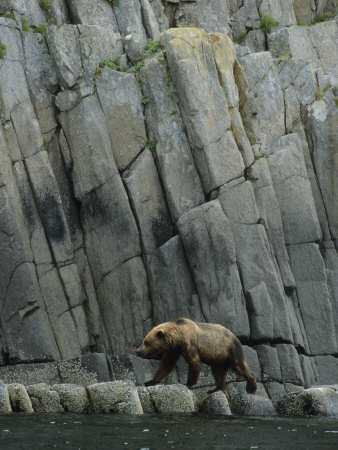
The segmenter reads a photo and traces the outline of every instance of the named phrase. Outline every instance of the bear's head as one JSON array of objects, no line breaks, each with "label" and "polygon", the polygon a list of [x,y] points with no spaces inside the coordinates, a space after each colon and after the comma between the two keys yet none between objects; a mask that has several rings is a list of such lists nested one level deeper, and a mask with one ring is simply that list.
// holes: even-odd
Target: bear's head
[{"label": "bear's head", "polygon": [[137,356],[147,359],[161,359],[164,353],[170,349],[172,349],[172,335],[173,333],[172,326],[168,325],[171,323],[165,323],[155,327],[148,333],[144,339],[142,344],[136,351]]}]

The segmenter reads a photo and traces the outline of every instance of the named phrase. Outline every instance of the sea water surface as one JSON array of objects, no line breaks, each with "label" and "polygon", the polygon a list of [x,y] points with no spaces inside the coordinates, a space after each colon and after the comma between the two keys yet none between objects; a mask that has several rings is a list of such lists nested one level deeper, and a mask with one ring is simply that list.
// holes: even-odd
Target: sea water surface
[{"label": "sea water surface", "polygon": [[69,449],[143,449],[187,449],[191,450],[208,449],[278,449],[282,450],[301,449],[309,449],[334,450],[338,449],[338,419],[325,418],[239,417],[224,417],[199,414],[171,416],[158,414],[154,415],[131,416],[90,414],[86,415],[78,415],[66,413],[58,414],[36,414],[14,413],[0,416],[0,449],[35,449],[46,448]]}]

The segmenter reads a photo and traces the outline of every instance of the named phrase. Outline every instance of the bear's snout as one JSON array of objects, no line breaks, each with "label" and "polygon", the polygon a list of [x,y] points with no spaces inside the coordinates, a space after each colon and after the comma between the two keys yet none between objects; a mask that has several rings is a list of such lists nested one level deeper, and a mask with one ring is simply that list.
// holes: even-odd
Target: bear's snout
[{"label": "bear's snout", "polygon": [[140,346],[136,351],[136,355],[139,357],[144,358],[144,356],[145,356],[143,351],[142,350],[142,346]]}]

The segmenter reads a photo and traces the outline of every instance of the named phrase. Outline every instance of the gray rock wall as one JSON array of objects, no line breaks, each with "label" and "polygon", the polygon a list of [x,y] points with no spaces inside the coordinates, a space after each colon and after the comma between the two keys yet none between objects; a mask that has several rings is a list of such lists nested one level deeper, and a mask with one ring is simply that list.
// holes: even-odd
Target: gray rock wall
[{"label": "gray rock wall", "polygon": [[[258,1],[213,0],[199,1],[124,0],[112,5],[105,0],[54,0],[47,11],[40,8],[38,0],[22,1],[0,0],[0,365],[6,378],[10,367],[11,382],[26,383],[20,369],[23,364],[35,371],[45,363],[53,366],[88,353],[105,354],[109,362],[104,382],[122,375],[142,381],[151,368],[130,355],[154,324],[184,316],[201,321],[219,322],[233,330],[247,346],[246,354],[258,380],[263,380],[270,398],[295,386],[337,382],[338,285],[337,80],[335,1]],[[260,18],[267,13],[280,23],[268,32],[261,30]],[[184,370],[178,370],[171,380],[184,382]],[[101,371],[95,358],[90,372]],[[314,25],[308,25],[317,18],[331,19]],[[36,382],[51,382],[42,375]]]}]

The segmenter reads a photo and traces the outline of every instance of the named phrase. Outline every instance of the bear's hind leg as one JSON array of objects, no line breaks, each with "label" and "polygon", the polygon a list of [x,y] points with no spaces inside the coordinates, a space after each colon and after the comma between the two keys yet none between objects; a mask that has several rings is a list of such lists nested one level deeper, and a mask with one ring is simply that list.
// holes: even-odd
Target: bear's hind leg
[{"label": "bear's hind leg", "polygon": [[236,373],[242,376],[247,380],[246,391],[248,393],[254,394],[256,391],[257,386],[256,384],[256,380],[254,376],[250,370],[248,365],[245,360],[240,364],[238,364],[233,367]]},{"label": "bear's hind leg", "polygon": [[225,378],[226,380],[226,375],[228,371],[228,368],[221,367],[217,366],[218,367],[213,366],[212,368],[212,372],[216,383],[216,387],[214,389],[207,391],[209,392],[206,393],[211,394],[218,391],[225,391],[226,385]]}]

